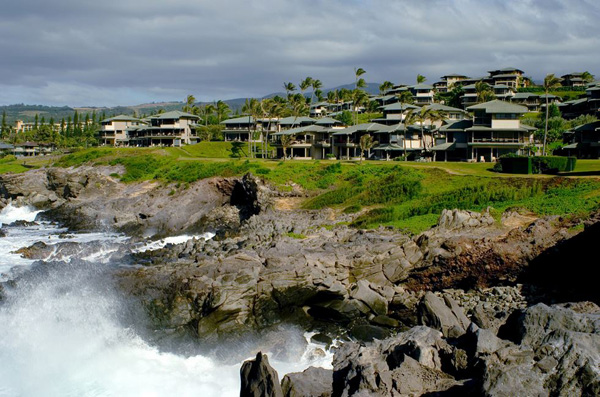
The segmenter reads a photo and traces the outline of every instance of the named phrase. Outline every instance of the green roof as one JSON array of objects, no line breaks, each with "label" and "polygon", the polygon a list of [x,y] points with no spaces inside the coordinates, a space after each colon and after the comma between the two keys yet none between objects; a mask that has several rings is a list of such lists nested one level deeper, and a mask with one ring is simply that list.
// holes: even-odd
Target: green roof
[{"label": "green roof", "polygon": [[492,101],[470,106],[466,109],[470,111],[477,110],[485,110],[485,112],[490,114],[497,113],[526,113],[529,111],[526,107],[499,100],[492,100]]},{"label": "green roof", "polygon": [[454,142],[448,142],[440,144],[439,144],[432,147],[431,150],[434,151],[451,151],[455,149],[456,147],[456,143]]},{"label": "green roof", "polygon": [[383,132],[387,131],[387,126],[377,123],[365,123],[342,129],[337,132],[333,133],[333,135],[348,135],[352,134],[356,132]]},{"label": "green roof", "polygon": [[328,117],[324,117],[319,119],[318,119],[315,124],[318,125],[341,125],[344,124],[340,121],[336,119]]},{"label": "green roof", "polygon": [[419,107],[411,104],[398,102],[391,104],[382,106],[379,108],[385,111],[394,110],[399,110],[404,111],[410,109],[419,109]]},{"label": "green roof", "polygon": [[201,118],[200,117],[192,114],[180,111],[171,111],[163,113],[157,115],[151,116],[154,119],[174,119],[187,118],[199,120]]},{"label": "green roof", "polygon": [[452,107],[437,103],[434,103],[429,105],[425,106],[426,109],[430,109],[436,111],[453,112],[468,113],[464,110],[459,108]]},{"label": "green roof", "polygon": [[326,132],[329,130],[326,128],[321,126],[313,125],[307,125],[305,126],[293,128],[275,133],[271,134],[273,136],[288,135],[305,134],[317,132]]},{"label": "green roof", "polygon": [[315,123],[316,120],[312,118],[303,116],[299,117],[294,116],[290,116],[290,117],[283,118],[279,121],[278,125],[295,125],[305,123]]},{"label": "green roof", "polygon": [[445,125],[441,126],[440,129],[442,131],[463,131],[468,128],[472,127],[474,121],[470,120],[461,120]]},{"label": "green roof", "polygon": [[243,116],[245,117],[241,117],[230,119],[225,120],[220,123],[221,124],[249,124],[254,123],[254,118],[251,116]]},{"label": "green roof", "polygon": [[118,115],[101,121],[102,123],[106,122],[117,121],[141,121],[140,119],[132,116],[122,115]]},{"label": "green roof", "polygon": [[539,97],[540,95],[535,93],[529,92],[518,92],[520,93],[516,93],[512,98],[513,100],[516,99],[527,99],[531,97]]}]

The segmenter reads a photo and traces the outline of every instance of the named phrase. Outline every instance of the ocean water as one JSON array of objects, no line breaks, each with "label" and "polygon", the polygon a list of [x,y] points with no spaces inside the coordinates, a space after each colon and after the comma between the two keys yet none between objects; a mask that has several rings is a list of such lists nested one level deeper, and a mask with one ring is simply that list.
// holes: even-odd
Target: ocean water
[{"label": "ocean water", "polygon": [[[25,227],[5,227],[16,220],[33,221],[38,212],[30,208],[18,208],[8,205],[0,214],[0,220],[8,236],[0,238],[0,281],[6,281],[19,275],[16,285],[5,287],[4,300],[0,302],[0,396],[229,396],[239,396],[239,376],[240,362],[226,364],[206,356],[194,354],[179,355],[162,351],[141,337],[134,326],[135,318],[130,306],[114,288],[109,278],[109,270],[119,264],[111,263],[110,255],[128,242],[125,236],[107,233],[65,235],[66,230],[48,223]],[[44,264],[23,258],[12,251],[29,245],[40,240],[50,245],[65,241],[93,243],[79,254],[62,255],[59,262],[54,262],[51,253]],[[321,347],[310,343],[300,353],[281,361],[269,359],[282,378],[285,373],[301,371],[311,365],[331,368],[332,352],[317,357],[313,352]],[[210,234],[202,236],[185,236],[150,243],[134,248],[138,250],[151,249],[195,237],[211,238]],[[251,358],[255,353],[249,350],[246,357]]]}]

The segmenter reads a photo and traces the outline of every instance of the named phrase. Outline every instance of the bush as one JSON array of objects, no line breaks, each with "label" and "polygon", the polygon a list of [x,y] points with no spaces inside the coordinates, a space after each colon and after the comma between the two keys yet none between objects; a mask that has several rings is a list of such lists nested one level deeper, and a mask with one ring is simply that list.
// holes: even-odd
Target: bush
[{"label": "bush", "polygon": [[360,212],[359,211],[363,208],[359,205],[357,204],[346,207],[343,211],[344,213],[349,214]]},{"label": "bush", "polygon": [[555,174],[559,172],[570,171],[574,171],[576,159],[562,156],[537,156],[532,158],[532,170],[534,173],[549,174]]}]

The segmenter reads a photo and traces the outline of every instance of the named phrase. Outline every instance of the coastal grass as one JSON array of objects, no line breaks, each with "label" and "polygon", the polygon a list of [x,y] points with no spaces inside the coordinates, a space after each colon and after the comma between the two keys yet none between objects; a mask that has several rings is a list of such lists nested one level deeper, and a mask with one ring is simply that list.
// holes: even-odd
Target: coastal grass
[{"label": "coastal grass", "polygon": [[[323,160],[319,161],[287,161],[231,158],[229,148],[222,142],[208,142],[179,148],[94,148],[79,151],[62,157],[54,165],[66,167],[84,164],[106,164],[123,166],[124,170],[118,177],[124,182],[148,180],[188,184],[203,178],[239,176],[251,172],[283,190],[300,189],[310,196],[301,206],[306,209],[332,208],[341,212],[358,214],[350,226],[365,228],[372,228],[384,225],[402,229],[410,233],[419,233],[435,224],[442,210],[454,208],[479,211],[491,206],[497,220],[505,210],[522,211],[539,215],[584,216],[592,211],[600,209],[600,160],[578,160],[576,171],[558,176],[497,174],[489,163],[442,162],[432,163],[369,161],[360,165],[356,162]],[[0,170],[10,168],[20,172],[25,169],[11,158],[0,162]]]}]

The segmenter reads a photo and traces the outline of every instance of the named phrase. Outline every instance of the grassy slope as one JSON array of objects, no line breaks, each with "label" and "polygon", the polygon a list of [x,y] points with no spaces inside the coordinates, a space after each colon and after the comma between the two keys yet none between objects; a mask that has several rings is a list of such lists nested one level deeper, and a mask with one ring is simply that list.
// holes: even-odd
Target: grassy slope
[{"label": "grassy slope", "polygon": [[[569,178],[540,175],[529,176],[496,174],[490,171],[492,165],[484,163],[455,163],[365,162],[362,166],[354,162],[324,161],[287,161],[231,159],[231,145],[223,142],[212,142],[178,148],[130,148],[118,149],[100,148],[84,150],[63,157],[54,164],[58,166],[75,166],[85,163],[123,165],[126,171],[121,177],[122,181],[157,180],[188,183],[205,177],[242,175],[247,172],[253,172],[283,189],[291,189],[294,183],[311,192],[314,196],[304,203],[305,209],[330,207],[349,212],[360,212],[354,226],[369,227],[389,225],[417,233],[433,225],[443,208],[459,208],[477,210],[492,206],[497,217],[506,209],[513,208],[545,215],[551,214],[573,216],[584,215],[600,207],[600,160],[579,160],[575,174],[588,177]],[[19,161],[9,159],[0,160],[0,172],[20,172],[27,169]],[[41,166],[49,160],[27,159]]]}]

